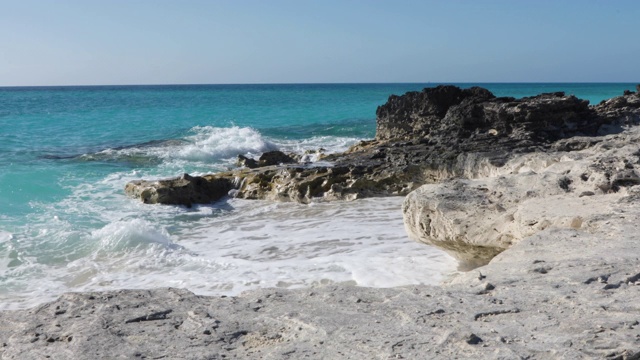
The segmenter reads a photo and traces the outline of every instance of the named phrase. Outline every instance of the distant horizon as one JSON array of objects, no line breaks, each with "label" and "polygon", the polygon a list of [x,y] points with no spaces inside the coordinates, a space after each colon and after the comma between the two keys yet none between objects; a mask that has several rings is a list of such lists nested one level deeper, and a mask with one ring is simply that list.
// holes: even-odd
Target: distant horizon
[{"label": "distant horizon", "polygon": [[640,85],[640,81],[626,81],[622,82],[612,81],[579,81],[571,82],[567,81],[539,82],[531,81],[515,82],[503,82],[499,81],[489,82],[475,82],[471,81],[459,82],[441,82],[428,81],[424,82],[319,82],[263,83],[184,83],[130,84],[85,84],[63,85],[14,85],[6,86],[0,85],[0,89],[17,88],[53,88],[76,87],[127,87],[182,86],[230,86],[245,85],[250,86],[263,85],[267,86],[280,85],[390,85],[397,84],[401,85],[408,84],[428,84],[445,85],[449,84],[456,85],[483,84],[619,84]]}]

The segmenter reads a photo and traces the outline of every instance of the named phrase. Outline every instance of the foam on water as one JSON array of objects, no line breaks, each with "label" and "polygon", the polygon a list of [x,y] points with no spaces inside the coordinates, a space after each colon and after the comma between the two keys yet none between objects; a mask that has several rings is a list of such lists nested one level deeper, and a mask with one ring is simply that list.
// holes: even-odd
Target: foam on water
[{"label": "foam on water", "polygon": [[277,149],[276,145],[262,136],[259,132],[252,128],[235,126],[228,128],[221,128],[208,126],[200,127],[191,128],[192,135],[187,138],[189,145],[185,146],[178,151],[176,155],[180,158],[195,161],[207,161],[231,158],[235,158],[238,154],[259,153]]},{"label": "foam on water", "polygon": [[361,139],[353,137],[319,136],[298,140],[277,139],[265,137],[258,131],[252,128],[235,126],[224,128],[208,126],[196,126],[189,130],[188,135],[181,139],[165,140],[160,140],[118,148],[109,148],[96,153],[81,155],[80,159],[90,161],[117,161],[128,164],[134,167],[157,166],[169,176],[173,176],[185,168],[192,172],[201,173],[216,170],[225,170],[234,164],[238,154],[256,158],[264,152],[274,150],[296,153],[302,155],[310,151],[315,153],[306,155],[308,161],[316,161],[319,148],[326,153],[339,152],[344,151]]},{"label": "foam on water", "polygon": [[199,174],[230,167],[239,153],[257,157],[264,151],[276,149],[302,154],[308,150],[342,151],[361,139],[346,137],[320,136],[301,140],[269,139],[253,128],[232,126],[228,128],[196,126],[180,139],[156,141],[107,150],[85,156],[84,160],[103,162],[119,161],[129,163],[134,159],[157,159],[153,162],[137,161],[131,170],[110,172],[102,178],[91,181],[71,176],[62,183],[68,195],[55,202],[30,201],[32,211],[25,225],[16,227],[12,233],[2,231],[0,237],[0,309],[26,308],[53,299],[63,292],[170,286],[187,288],[199,294],[234,294],[261,287],[287,288],[344,282],[365,286],[383,287],[422,283],[433,284],[455,268],[454,260],[438,250],[412,242],[406,237],[401,218],[401,198],[367,199],[354,202],[314,203],[309,205],[228,199],[209,206],[197,206],[190,209],[172,206],[150,206],[124,196],[122,189],[127,182],[141,178],[170,177],[185,171]]},{"label": "foam on water", "polygon": [[[1,309],[25,308],[54,298],[63,292],[171,286],[187,288],[199,294],[212,295],[234,295],[246,290],[264,287],[288,288],[345,282],[363,286],[389,287],[410,284],[435,284],[447,273],[455,270],[455,261],[439,250],[410,241],[404,232],[400,209],[402,198],[368,199],[345,203],[315,203],[310,205],[229,199],[210,206],[199,206],[192,209],[166,206],[145,206],[129,199],[121,204],[121,211],[111,211],[104,216],[113,220],[99,229],[68,237],[60,229],[56,235],[78,245],[84,244],[81,257],[70,246],[58,246],[56,250],[58,261],[42,263],[23,253],[21,265],[1,267],[0,276],[3,280]],[[3,246],[0,263],[6,264],[8,255]],[[2,233],[2,243],[9,241],[11,236]],[[33,249],[17,246],[18,251],[25,253]],[[68,261],[62,259],[65,253],[69,256]]]}]

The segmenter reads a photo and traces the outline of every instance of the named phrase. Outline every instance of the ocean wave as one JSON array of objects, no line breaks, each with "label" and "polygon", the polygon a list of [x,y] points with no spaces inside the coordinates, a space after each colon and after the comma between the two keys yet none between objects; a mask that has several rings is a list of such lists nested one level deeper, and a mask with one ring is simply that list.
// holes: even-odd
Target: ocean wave
[{"label": "ocean wave", "polygon": [[[343,152],[362,138],[343,136],[317,136],[300,139],[294,139],[267,137],[254,128],[233,126],[229,127],[197,126],[190,129],[186,136],[179,139],[153,140],[131,145],[110,148],[95,152],[73,157],[66,156],[60,157],[47,155],[47,159],[64,159],[73,158],[83,161],[96,161],[110,163],[114,162],[133,168],[163,166],[167,172],[207,172],[223,170],[233,165],[237,156],[241,154],[247,156],[256,158],[266,151],[279,150],[303,155],[309,152],[316,153],[320,150],[325,153]],[[312,155],[308,160],[317,161],[316,157]],[[166,174],[171,176],[176,174]]]},{"label": "ocean wave", "polygon": [[128,252],[134,250],[143,250],[151,247],[155,247],[167,250],[174,250],[182,248],[171,241],[170,236],[167,232],[161,229],[159,230],[150,223],[140,219],[133,219],[114,222],[92,232],[91,238],[99,242],[100,245],[96,254],[101,255],[106,251],[106,255],[110,255],[116,252]]},{"label": "ocean wave", "polygon": [[249,127],[223,127],[199,126],[191,129],[190,132],[194,134],[186,138],[189,144],[181,147],[176,154],[171,154],[172,157],[177,157],[182,159],[198,161],[204,161],[218,159],[226,159],[235,157],[239,154],[258,154],[272,150],[277,150],[278,146],[264,137],[259,131]]}]

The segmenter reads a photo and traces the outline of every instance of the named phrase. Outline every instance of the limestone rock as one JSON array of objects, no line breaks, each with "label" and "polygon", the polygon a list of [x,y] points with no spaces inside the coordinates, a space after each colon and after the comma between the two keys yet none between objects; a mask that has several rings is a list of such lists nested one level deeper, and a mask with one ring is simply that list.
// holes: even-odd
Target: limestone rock
[{"label": "limestone rock", "polygon": [[461,261],[463,267],[470,268],[485,264],[496,255],[523,239],[548,228],[571,228],[589,231],[592,221],[606,215],[609,210],[605,204],[610,203],[633,187],[640,184],[640,179],[633,164],[640,163],[640,155],[635,144],[640,143],[640,128],[636,127],[622,134],[603,137],[597,145],[580,151],[524,154],[511,160],[491,177],[472,179],[458,179],[440,184],[426,185],[409,194],[405,201],[403,209],[406,228],[412,238],[444,249]]},{"label": "limestone rock", "polygon": [[237,297],[199,296],[181,289],[124,290],[66,294],[55,301],[27,310],[0,312],[0,359],[150,358],[195,359],[341,359],[443,359],[596,358],[637,359],[640,305],[634,299],[640,297],[637,228],[640,217],[636,194],[628,193],[605,198],[608,214],[592,222],[593,230],[547,228],[513,245],[480,269],[458,275],[442,286],[413,286],[385,289],[377,289],[338,285],[293,290],[265,289],[246,292]]},{"label": "limestone rock", "polygon": [[251,168],[251,169],[259,167],[258,161],[254,160],[256,159],[249,158],[243,155],[238,155],[237,164],[238,166],[243,167]]},{"label": "limestone rock", "polygon": [[[243,157],[239,159],[244,168],[210,177],[231,179],[213,188],[234,189],[234,196],[250,199],[269,199],[282,201],[351,200],[364,197],[404,195],[424,184],[434,183],[451,178],[473,178],[496,175],[511,160],[528,153],[562,151],[578,151],[598,146],[604,135],[621,133],[624,128],[640,123],[640,98],[636,92],[609,100],[591,108],[587,101],[560,93],[552,93],[519,99],[497,98],[486,89],[480,88],[461,89],[453,86],[441,86],[390,98],[388,102],[377,109],[377,134],[375,140],[361,142],[344,153],[325,155],[321,167],[279,151],[266,152],[257,163]],[[219,194],[212,195],[210,186],[188,186],[187,195],[184,190],[169,191],[168,186],[184,187],[184,182],[161,182],[162,194],[155,195],[155,182],[138,182],[126,186],[128,193],[145,201],[172,204],[187,204],[200,201],[209,202]],[[618,181],[632,181],[630,175]],[[205,193],[196,197],[197,188]],[[142,197],[142,189],[150,189]],[[616,183],[606,185],[615,188]]]},{"label": "limestone rock", "polygon": [[202,177],[185,174],[177,178],[164,180],[150,181],[141,180],[129,182],[125,188],[125,192],[130,196],[140,199],[143,203],[152,204],[158,203],[162,204],[190,206],[193,204],[202,204],[214,202],[227,195],[230,190],[234,187],[234,183],[230,178],[211,176],[212,175]]},{"label": "limestone rock", "polygon": [[261,155],[258,162],[259,166],[267,166],[285,164],[290,164],[298,162],[294,158],[278,150],[266,152]]}]

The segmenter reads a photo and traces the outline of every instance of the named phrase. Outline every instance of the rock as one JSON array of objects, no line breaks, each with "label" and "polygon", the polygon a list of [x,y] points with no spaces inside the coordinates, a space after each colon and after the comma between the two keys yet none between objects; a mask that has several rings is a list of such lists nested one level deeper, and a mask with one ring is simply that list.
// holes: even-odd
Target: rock
[{"label": "rock", "polygon": [[537,153],[521,155],[509,161],[491,177],[479,179],[458,179],[440,184],[426,185],[409,194],[406,199],[403,208],[406,229],[412,238],[444,249],[460,261],[462,268],[467,269],[485,264],[498,254],[524,239],[548,228],[591,229],[590,222],[607,214],[608,208],[603,204],[618,200],[614,194],[627,193],[640,183],[640,176],[626,165],[640,162],[640,155],[635,144],[640,143],[640,127],[636,127],[622,134],[605,137],[595,147],[573,152]]},{"label": "rock", "polygon": [[263,153],[260,157],[258,163],[260,167],[275,165],[296,163],[297,161],[292,157],[280,151],[274,150],[276,151],[271,151]]},{"label": "rock", "polygon": [[252,169],[259,167],[258,161],[254,160],[256,159],[249,158],[243,155],[238,155],[237,164],[237,166],[244,167],[246,167]]},{"label": "rock", "polygon": [[482,343],[483,341],[481,338],[476,335],[473,333],[466,337],[465,342],[468,344],[472,345],[476,345]]},{"label": "rock", "polygon": [[565,96],[562,92],[545,94],[521,99],[507,98],[497,98],[487,90],[477,87],[463,90],[453,86],[440,86],[426,89],[421,92],[408,93],[400,97],[392,95],[386,104],[378,107],[376,140],[423,138],[452,138],[467,139],[474,135],[487,135],[510,138],[517,141],[532,140],[539,142],[548,142],[576,135],[595,135],[598,126],[597,115],[588,107],[588,101],[579,99],[574,96]]},{"label": "rock", "polygon": [[409,92],[401,96],[391,95],[386,104],[379,106],[376,112],[377,120],[376,139],[380,140],[422,137],[434,130],[446,125],[441,122],[451,107],[459,104],[466,99],[471,103],[494,98],[496,97],[487,90],[477,87],[463,90],[454,86],[439,86],[425,89],[421,92]]},{"label": "rock", "polygon": [[152,204],[158,203],[162,204],[191,206],[193,204],[204,204],[214,202],[227,195],[227,193],[236,186],[230,178],[218,177],[209,175],[202,177],[185,174],[178,178],[164,180],[152,181],[139,180],[130,182],[125,186],[125,191],[129,196],[140,199],[143,203]]},{"label": "rock", "polygon": [[[267,152],[261,156],[256,168],[252,161],[240,158],[241,164],[248,167],[215,176],[233,179],[234,196],[242,198],[308,202],[316,200],[352,200],[363,197],[404,195],[424,184],[435,183],[451,178],[476,178],[496,174],[512,159],[526,153],[564,151],[578,151],[599,146],[603,136],[622,132],[624,128],[640,123],[640,97],[635,94],[615,98],[591,108],[587,101],[560,93],[551,93],[519,99],[509,98],[497,98],[487,90],[479,87],[463,89],[453,86],[440,86],[399,96],[392,95],[387,103],[377,109],[377,139],[359,143],[344,153],[323,155],[323,166],[314,166],[307,157],[298,159],[278,151]],[[160,203],[183,203],[166,196],[158,199]],[[607,180],[602,185],[614,190],[617,185]],[[570,184],[558,179],[570,191]],[[209,203],[209,195],[205,194],[201,197]]]}]

